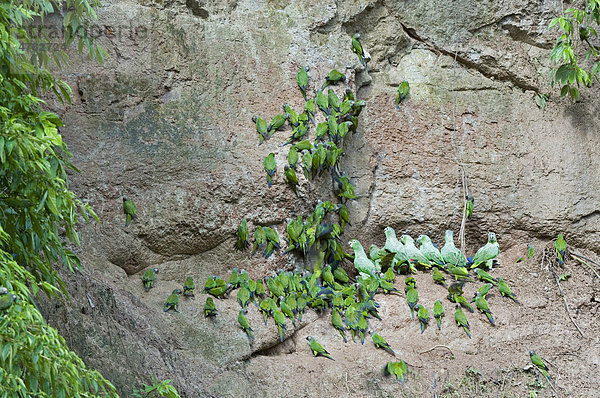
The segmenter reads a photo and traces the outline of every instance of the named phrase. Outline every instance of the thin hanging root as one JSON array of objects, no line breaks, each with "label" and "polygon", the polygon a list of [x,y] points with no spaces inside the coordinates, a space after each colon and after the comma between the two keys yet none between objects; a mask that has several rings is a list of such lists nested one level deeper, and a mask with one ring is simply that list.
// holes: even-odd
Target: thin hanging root
[{"label": "thin hanging root", "polygon": [[584,260],[584,259],[589,261],[597,265],[598,265],[596,262],[590,259],[585,257],[578,253],[576,254],[572,252],[571,255],[574,258],[579,262],[585,265],[600,279],[600,275],[596,270],[595,268],[594,268]]}]

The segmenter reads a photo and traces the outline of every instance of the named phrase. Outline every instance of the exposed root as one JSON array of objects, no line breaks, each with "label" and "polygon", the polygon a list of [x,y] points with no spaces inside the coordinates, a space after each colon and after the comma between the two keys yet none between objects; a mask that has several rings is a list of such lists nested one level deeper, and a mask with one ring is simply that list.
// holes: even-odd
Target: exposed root
[{"label": "exposed root", "polygon": [[543,379],[547,381],[553,391],[555,396],[559,397],[561,396],[558,392],[551,381],[546,378],[540,369],[536,366],[531,366],[534,368],[542,375]]},{"label": "exposed root", "polygon": [[453,352],[448,346],[444,345],[436,345],[431,348],[424,351],[419,352],[419,354],[422,354],[430,352],[437,348],[445,348],[451,353],[453,357],[455,356]]},{"label": "exposed root", "polygon": [[583,264],[587,266],[596,276],[596,277],[600,279],[600,274],[597,272],[595,268],[594,268],[584,260],[586,260],[595,264],[598,265],[595,261],[586,257],[585,257],[579,253],[571,253],[571,255],[574,259]]}]

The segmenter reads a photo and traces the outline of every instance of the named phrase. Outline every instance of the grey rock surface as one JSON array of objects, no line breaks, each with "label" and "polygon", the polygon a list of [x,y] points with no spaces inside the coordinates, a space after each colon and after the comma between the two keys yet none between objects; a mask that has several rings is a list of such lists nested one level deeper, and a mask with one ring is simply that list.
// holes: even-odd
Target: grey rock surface
[{"label": "grey rock surface", "polygon": [[[71,175],[72,188],[98,212],[103,224],[84,226],[81,231],[85,275],[66,275],[75,304],[42,303],[44,312],[86,362],[102,371],[127,397],[140,381],[149,381],[149,374],[172,379],[184,397],[250,396],[249,387],[273,397],[289,393],[285,375],[322,375],[325,384],[301,386],[304,396],[317,396],[333,387],[350,395],[347,381],[335,379],[352,370],[349,364],[314,362],[305,353],[303,328],[280,345],[272,323],[265,329],[257,311],[251,310],[249,316],[258,338],[252,347],[238,326],[235,298],[217,302],[221,314],[213,321],[203,320],[204,295],[182,302],[182,314],[162,313],[162,305],[167,295],[191,274],[200,286],[209,275],[225,276],[232,267],[246,268],[255,279],[287,265],[286,255],[266,259],[233,252],[233,235],[242,217],[254,225],[276,225],[282,237],[289,214],[307,214],[313,199],[332,197],[328,180],[302,186],[299,200],[284,183],[282,166],[287,152],[280,144],[290,135],[289,127],[261,146],[251,119],[254,114],[269,120],[286,101],[298,109],[303,103],[294,78],[299,67],[310,64],[314,88],[332,67],[347,72],[350,84],[367,103],[357,132],[348,139],[342,167],[355,185],[359,199],[349,204],[353,225],[343,236],[382,245],[386,225],[414,236],[424,232],[440,243],[445,229],[459,230],[462,214],[462,168],[475,199],[475,212],[466,230],[469,253],[485,242],[488,230],[496,231],[502,250],[521,247],[525,239],[549,239],[564,231],[570,243],[597,252],[600,235],[599,186],[600,161],[598,91],[585,90],[581,102],[574,107],[548,87],[549,53],[555,38],[546,25],[561,7],[558,1],[351,1],[237,1],[132,1],[105,1],[99,13],[100,40],[111,56],[102,67],[79,56],[65,78],[73,88],[73,104],[61,111],[65,126],[62,132],[81,174]],[[385,380],[371,352],[346,358],[377,384]],[[366,72],[350,49],[350,36],[359,30],[372,59]],[[324,318],[311,313],[303,326],[312,333],[321,332],[325,343],[337,337]],[[267,188],[262,162],[267,153],[275,151],[279,169],[273,188]],[[121,195],[128,195],[137,204],[138,220],[125,229]],[[145,294],[140,281],[142,272],[152,265],[160,268],[156,288]],[[398,110],[393,106],[396,87],[405,79],[411,83],[411,94]],[[360,394],[391,393],[389,388],[351,382]],[[534,93],[553,92],[545,112],[536,107]],[[262,385],[255,377],[272,378]],[[88,294],[97,306],[89,309]]]}]

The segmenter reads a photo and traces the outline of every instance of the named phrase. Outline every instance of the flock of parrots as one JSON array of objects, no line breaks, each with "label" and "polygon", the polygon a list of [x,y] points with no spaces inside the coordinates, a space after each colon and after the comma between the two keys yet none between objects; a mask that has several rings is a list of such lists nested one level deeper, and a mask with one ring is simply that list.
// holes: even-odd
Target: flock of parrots
[{"label": "flock of parrots", "polygon": [[[428,308],[418,303],[418,292],[415,279],[411,274],[431,271],[433,282],[447,288],[447,299],[455,304],[454,321],[471,337],[468,319],[463,309],[475,313],[472,303],[495,326],[494,319],[486,299],[488,292],[495,287],[502,295],[518,303],[516,296],[501,278],[495,278],[482,268],[490,269],[500,250],[494,233],[488,233],[488,242],[469,259],[455,246],[452,231],[446,231],[444,245],[440,251],[427,235],[420,235],[415,242],[409,235],[403,235],[398,239],[394,230],[388,226],[384,231],[386,240],[383,248],[371,245],[368,257],[359,240],[351,240],[349,244],[355,254],[345,254],[341,261],[326,262],[327,249],[309,246],[309,250],[319,250],[312,271],[288,272],[281,270],[264,279],[252,280],[246,271],[234,268],[226,280],[211,275],[204,284],[203,293],[209,294],[203,307],[206,318],[217,316],[218,311],[213,298],[224,299],[235,289],[239,306],[238,323],[252,343],[254,339],[253,330],[246,315],[250,304],[254,304],[262,314],[265,325],[272,316],[282,342],[286,330],[291,326],[296,329],[307,307],[322,313],[330,309],[332,325],[346,343],[348,331],[355,342],[357,336],[363,345],[368,333],[376,347],[396,355],[385,339],[369,327],[368,318],[381,319],[378,313],[379,304],[375,299],[377,293],[402,295],[394,286],[396,275],[406,275],[404,282],[405,297],[413,319],[416,312],[422,334],[426,329],[430,319]],[[195,287],[193,279],[190,275],[183,284],[183,289],[176,289],[166,299],[163,311],[178,311],[179,295],[193,296]],[[280,241],[274,228],[256,226],[270,232],[264,234],[272,237],[261,241],[262,233],[253,242],[254,254]],[[236,234],[235,250],[246,251],[250,246],[247,222],[243,220]],[[404,360],[388,361],[385,371],[403,382],[408,369]],[[478,280],[484,282],[470,301],[463,296],[463,284]],[[306,337],[313,355],[334,359],[313,337]],[[146,292],[153,287],[158,268],[150,268],[143,273],[142,280]],[[561,233],[555,241],[557,260],[562,265],[566,255],[566,243]],[[439,330],[445,313],[443,302],[438,299],[431,310]],[[531,360],[540,370],[544,376],[550,379],[546,365],[534,351],[530,351]],[[354,280],[342,266],[344,259],[352,259],[357,276]],[[335,211],[328,205],[323,205],[325,218],[328,211]],[[527,257],[534,256],[533,247],[529,245]],[[124,204],[127,220],[134,219],[135,213],[129,215]],[[280,249],[278,245],[267,250]]]},{"label": "flock of parrots", "polygon": [[[311,271],[292,272],[280,270],[263,279],[252,280],[244,270],[233,269],[227,280],[211,275],[204,284],[203,293],[209,294],[203,308],[206,317],[218,316],[218,311],[213,298],[223,299],[236,289],[239,306],[238,323],[253,344],[254,338],[253,330],[246,315],[251,302],[262,313],[265,326],[272,316],[282,342],[290,323],[296,329],[307,307],[322,313],[330,310],[332,325],[347,343],[346,331],[350,333],[354,342],[357,336],[363,345],[368,333],[376,347],[397,356],[386,340],[369,327],[368,318],[381,319],[378,313],[379,304],[375,299],[377,293],[403,295],[394,286],[396,275],[404,275],[404,293],[413,320],[415,311],[423,334],[430,322],[429,310],[419,302],[415,278],[409,275],[422,271],[431,272],[433,282],[447,289],[447,299],[455,305],[454,321],[471,338],[469,323],[464,310],[474,314],[473,303],[492,325],[496,324],[485,296],[495,287],[501,295],[520,303],[505,281],[488,273],[499,253],[499,246],[494,233],[488,233],[488,242],[468,259],[454,244],[453,231],[445,232],[445,244],[440,250],[427,235],[420,235],[415,241],[410,235],[403,235],[398,239],[394,230],[389,227],[384,229],[386,240],[383,249],[371,244],[368,257],[360,242],[355,239],[348,242],[354,253],[350,255],[343,250],[340,240],[345,225],[350,223],[348,210],[344,204],[335,205],[326,200],[317,204],[313,213],[307,218],[288,219],[286,230],[287,246],[286,253],[295,252],[306,258],[309,253],[317,256]],[[326,76],[324,84],[313,99],[306,100],[309,67],[302,67],[297,75],[297,82],[305,101],[304,111],[298,115],[287,103],[283,107],[285,114],[276,115],[269,123],[257,116],[253,117],[261,145],[288,122],[293,133],[284,145],[292,144],[288,154],[288,164],[284,166],[286,180],[295,193],[298,182],[295,170],[301,152],[303,172],[307,181],[329,168],[337,184],[338,196],[343,199],[355,199],[354,188],[346,176],[339,172],[338,162],[343,153],[340,143],[348,132],[356,130],[359,115],[365,104],[362,100],[356,101],[351,90],[347,89],[341,100],[330,87],[326,95],[322,92],[326,87],[346,80],[346,75],[334,69]],[[266,259],[282,246],[276,229],[264,226],[255,226],[252,256],[260,250]],[[181,289],[175,289],[165,300],[164,311],[178,311],[179,295],[194,296],[194,278],[188,276]],[[388,361],[385,371],[402,383],[409,370],[404,360]],[[244,251],[250,247],[248,225],[243,219],[236,233],[235,250]],[[352,48],[365,68],[370,57],[360,42],[360,34],[352,37]],[[263,160],[269,188],[276,173],[275,153],[271,153]],[[123,196],[123,204],[127,227],[136,217],[136,208],[132,201]],[[463,296],[463,284],[478,280],[484,282],[470,301]],[[307,336],[308,343],[313,355],[334,359],[313,337]],[[439,330],[445,313],[443,302],[439,299],[433,304],[432,313]],[[150,268],[143,273],[142,280],[146,292],[153,287],[158,269]],[[395,103],[397,108],[409,93],[409,84],[405,81],[399,85]],[[559,264],[563,263],[566,250],[564,238],[560,234],[555,244]],[[540,357],[530,350],[531,360],[549,380],[548,369]],[[347,259],[352,259],[357,276],[354,280],[342,266]],[[305,139],[311,122],[317,126],[314,143]],[[472,214],[474,198],[469,194],[465,207],[467,219]],[[315,108],[322,110],[325,121],[315,124]],[[328,222],[327,217],[336,213],[340,223]],[[533,247],[529,246],[528,257],[533,257]]]}]

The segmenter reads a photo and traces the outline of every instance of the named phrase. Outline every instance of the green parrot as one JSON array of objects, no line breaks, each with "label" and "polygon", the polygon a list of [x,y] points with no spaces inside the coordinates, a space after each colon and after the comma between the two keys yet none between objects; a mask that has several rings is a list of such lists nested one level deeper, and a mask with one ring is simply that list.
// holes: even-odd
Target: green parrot
[{"label": "green parrot", "polygon": [[448,299],[453,302],[456,302],[455,297],[463,294],[463,289],[462,289],[466,281],[462,281],[453,283],[447,288],[448,292]]},{"label": "green parrot", "polygon": [[404,376],[408,373],[408,369],[406,363],[402,360],[398,361],[400,362],[395,362],[389,361],[386,366],[385,371],[386,374],[395,376],[398,381],[403,384],[405,380],[404,381]]},{"label": "green parrot", "polygon": [[498,288],[502,296],[508,297],[514,301],[520,304],[516,297],[512,292],[510,288],[502,278],[498,278]]},{"label": "green parrot", "polygon": [[345,99],[340,103],[340,107],[339,116],[343,117],[347,115],[351,112],[354,101],[353,101]]},{"label": "green parrot", "polygon": [[[405,262],[409,262],[407,254],[403,244],[397,239],[394,229],[390,227],[385,227],[384,231],[386,238],[384,249],[391,253],[395,253],[395,257],[400,263]],[[416,273],[416,269],[412,266],[410,270]]]},{"label": "green parrot", "polygon": [[328,116],[327,120],[328,128],[328,133],[331,138],[334,142],[335,143],[339,143],[340,139],[338,125],[337,120],[335,116],[331,115],[332,116]]},{"label": "green parrot", "polygon": [[475,294],[474,298],[470,301],[473,302],[475,301],[477,297],[481,297],[485,298],[490,289],[494,286],[493,285],[492,283],[488,283],[478,288],[478,289]]},{"label": "green parrot", "polygon": [[231,271],[231,273],[228,279],[228,281],[227,283],[232,285],[235,288],[239,287],[240,285],[239,271],[237,267],[234,267]]},{"label": "green parrot", "polygon": [[274,251],[280,249],[280,244],[279,237],[277,233],[274,229],[267,227],[263,227],[267,241],[267,246],[263,254],[265,259],[270,257]]},{"label": "green parrot", "polygon": [[16,295],[12,294],[4,294],[0,296],[0,311],[4,311],[9,309],[12,305],[13,303],[17,301],[18,297]]},{"label": "green parrot", "polygon": [[254,235],[254,239],[253,250],[251,254],[253,255],[259,250],[260,250],[267,245],[267,240],[265,231],[262,226],[258,226],[255,228]]},{"label": "green parrot", "polygon": [[147,270],[143,273],[142,278],[143,284],[146,292],[148,292],[154,285],[156,273],[158,273],[158,268],[152,268]]},{"label": "green parrot", "polygon": [[318,108],[327,116],[331,115],[331,111],[329,107],[329,101],[327,97],[322,91],[318,91],[315,100],[315,102]]},{"label": "green parrot", "polygon": [[548,372],[548,368],[542,359],[537,355],[535,351],[531,350],[529,353],[531,362],[535,365],[548,380],[552,379],[551,378]]},{"label": "green parrot", "polygon": [[334,277],[333,273],[331,269],[331,265],[328,264],[323,268],[321,277],[323,281],[325,286],[333,286],[334,284]]},{"label": "green parrot", "polygon": [[355,97],[354,93],[351,89],[347,87],[345,90],[344,99],[344,101],[350,101],[354,102],[355,101]]},{"label": "green parrot", "polygon": [[305,293],[302,293],[298,295],[296,299],[297,303],[298,321],[299,323],[300,321],[301,323],[303,314],[307,306],[308,306],[307,297]]},{"label": "green parrot", "polygon": [[284,165],[284,170],[286,181],[294,192],[295,193],[297,192],[298,178],[293,168],[290,168],[288,165]]},{"label": "green parrot", "polygon": [[244,331],[247,335],[251,342],[251,344],[254,340],[254,338],[253,331],[243,309],[239,311],[238,318],[238,322],[240,326]]},{"label": "green parrot", "polygon": [[177,308],[179,304],[179,295],[183,292],[179,289],[175,289],[167,298],[164,307],[164,312],[166,312],[172,308],[175,312],[179,312]]},{"label": "green parrot", "polygon": [[304,99],[306,102],[306,91],[308,83],[308,73],[310,69],[309,66],[305,66],[300,69],[297,74],[296,77],[297,82],[300,89],[302,93]]},{"label": "green parrot", "polygon": [[305,102],[305,111],[312,122],[315,123],[315,113],[316,107],[314,99],[311,99]]},{"label": "green parrot", "polygon": [[415,308],[419,309],[418,310],[417,315],[420,325],[421,331],[422,335],[428,323],[429,319],[428,310],[422,305],[418,304]]},{"label": "green parrot", "polygon": [[493,278],[490,274],[483,270],[478,268],[477,270],[476,268],[476,273],[479,279],[482,281],[490,283],[494,285],[497,285],[497,279]]},{"label": "green parrot", "polygon": [[347,176],[341,175],[343,176],[338,176],[334,177],[334,178],[340,187],[338,195],[339,197],[347,199],[356,199],[359,197],[355,195],[354,186],[350,182]]},{"label": "green parrot", "polygon": [[344,82],[346,81],[346,76],[342,73],[336,70],[336,69],[332,69],[325,78],[325,81],[321,89],[322,90],[331,84],[336,84],[341,81]]},{"label": "green parrot", "polygon": [[123,196],[123,209],[124,213],[126,216],[126,222],[125,227],[128,227],[132,221],[137,219],[136,211],[136,207],[132,200],[128,199],[128,197],[127,196]]},{"label": "green parrot", "polygon": [[352,40],[352,50],[358,57],[361,63],[366,69],[367,66],[367,62],[371,59],[368,55],[364,50],[362,45],[360,41],[361,35],[357,33],[353,35]]},{"label": "green parrot", "polygon": [[495,322],[491,312],[489,308],[489,305],[487,301],[484,296],[480,295],[478,295],[475,299],[475,304],[479,311],[486,315],[487,318],[490,323],[494,326],[495,326]]},{"label": "green parrot", "polygon": [[340,313],[335,309],[332,310],[331,320],[333,327],[337,330],[338,330],[342,337],[343,337],[344,343],[347,343],[347,339],[345,335],[345,331],[344,324],[341,317]]},{"label": "green parrot", "polygon": [[249,234],[246,220],[243,218],[237,230],[236,235],[237,239],[234,245],[234,249],[237,251],[245,251],[249,247],[249,243],[248,238]]},{"label": "green parrot", "polygon": [[438,298],[434,304],[433,310],[434,318],[436,319],[437,327],[438,325],[438,330],[441,330],[441,318],[444,317],[444,309],[441,301]]},{"label": "green parrot", "polygon": [[245,286],[241,286],[238,290],[237,295],[237,301],[242,309],[242,310],[246,311],[248,303],[250,302],[250,292]]},{"label": "green parrot", "polygon": [[468,219],[472,216],[474,205],[474,199],[473,195],[469,194],[467,198],[467,201],[465,205],[466,207],[466,218]]},{"label": "green parrot", "polygon": [[191,296],[192,297],[196,296],[194,295],[195,285],[192,276],[188,276],[185,281],[183,287],[183,295],[187,297]]},{"label": "green parrot", "polygon": [[443,286],[446,287],[448,286],[445,280],[445,278],[443,274],[436,268],[434,268],[433,273],[433,278],[434,282]]},{"label": "green parrot", "polygon": [[405,280],[405,292],[407,292],[409,288],[417,289],[416,288],[416,279],[413,277],[406,277]]},{"label": "green parrot", "polygon": [[455,320],[458,326],[463,328],[466,334],[471,338],[470,329],[468,321],[459,304],[456,307],[455,316]]},{"label": "green parrot", "polygon": [[[379,286],[383,291],[385,294],[394,293],[399,293],[399,292],[393,285],[393,283],[391,283],[385,280],[385,276],[384,274],[384,278],[380,279],[379,282]],[[388,270],[392,269],[391,266]]]},{"label": "green parrot", "polygon": [[229,284],[227,284],[223,286],[217,286],[212,288],[207,291],[207,293],[217,298],[222,298],[226,296],[233,289],[233,285],[232,285],[228,283]]},{"label": "green parrot", "polygon": [[400,107],[400,103],[406,98],[409,93],[410,89],[409,83],[407,81],[403,81],[398,87],[397,94],[395,100],[395,104],[397,109],[401,108]]},{"label": "green parrot", "polygon": [[378,333],[374,332],[371,330],[368,331],[371,333],[372,340],[376,347],[384,350],[395,356],[395,353],[391,347],[384,338],[379,335]]},{"label": "green parrot", "polygon": [[352,248],[354,252],[354,265],[357,271],[364,276],[368,275],[374,277],[379,274],[380,270],[366,255],[362,246],[358,240],[352,240],[348,243]]},{"label": "green parrot", "polygon": [[327,95],[329,107],[333,109],[337,112],[339,112],[340,108],[341,102],[339,98],[336,94],[334,90],[330,88]]},{"label": "green parrot", "polygon": [[304,171],[304,175],[307,180],[310,180],[311,174],[312,165],[313,161],[313,157],[311,153],[304,153],[302,157],[303,167]]},{"label": "green parrot", "polygon": [[271,153],[265,157],[264,162],[264,167],[267,174],[267,182],[269,187],[271,187],[272,183],[272,179],[276,173],[276,169],[275,154]]},{"label": "green parrot", "polygon": [[[366,102],[363,100],[359,100],[354,103],[352,107],[352,116],[357,117],[358,117],[362,110],[366,105]],[[354,123],[355,125],[358,123]]]},{"label": "green parrot", "polygon": [[466,267],[466,259],[464,255],[454,244],[453,233],[450,229],[445,232],[445,245],[442,247],[441,252],[442,257],[445,263],[453,265],[457,267]]},{"label": "green parrot", "polygon": [[315,142],[318,141],[324,141],[325,139],[325,135],[328,134],[329,129],[328,124],[328,122],[320,122],[316,127],[315,138]]},{"label": "green parrot", "polygon": [[205,317],[209,317],[216,316],[218,313],[216,309],[216,307],[212,297],[208,296],[204,305],[204,309]]},{"label": "green parrot", "polygon": [[345,270],[340,266],[338,266],[334,268],[333,273],[335,279],[339,282],[343,284],[349,283],[350,279],[350,278]]},{"label": "green parrot", "polygon": [[264,286],[263,281],[262,279],[258,279],[257,281],[256,279],[255,295],[261,299],[263,299],[266,295],[265,287]]},{"label": "green parrot", "polygon": [[269,138],[273,135],[276,130],[278,130],[283,127],[287,119],[286,115],[280,114],[278,114],[271,119],[271,121],[268,126],[267,130],[269,134],[268,136]]},{"label": "green parrot", "polygon": [[561,264],[561,267],[564,263],[567,247],[566,242],[562,234],[559,234],[556,240],[555,239],[554,245],[558,260],[560,266]]},{"label": "green parrot", "polygon": [[534,256],[535,252],[534,245],[532,244],[528,244],[528,251],[527,258],[530,258]]},{"label": "green parrot", "polygon": [[282,312],[278,310],[274,310],[273,312],[273,316],[279,332],[281,342],[283,342],[283,333],[286,329],[285,321],[286,317],[285,316]]},{"label": "green parrot", "polygon": [[291,320],[295,328],[296,327],[295,320],[295,316],[292,309],[289,305],[285,300],[284,296],[280,296],[279,299],[279,306],[281,311],[285,316]]},{"label": "green parrot", "polygon": [[414,321],[414,310],[417,304],[418,298],[418,292],[416,289],[409,286],[406,293],[406,299],[411,313],[411,317]]},{"label": "green parrot", "polygon": [[[217,278],[213,276],[210,276],[205,282],[203,289],[203,292],[208,292],[208,290],[213,289],[211,288],[217,287]],[[223,281],[222,285],[224,286],[226,282],[221,279],[219,280]]]},{"label": "green parrot", "polygon": [[429,260],[432,265],[436,265],[444,268],[445,263],[441,255],[439,250],[434,246],[430,238],[426,235],[418,235],[417,241],[420,245],[419,249],[422,254]]},{"label": "green parrot", "polygon": [[401,236],[400,241],[404,246],[404,248],[409,259],[413,263],[421,264],[427,268],[429,268],[431,265],[430,261],[422,254],[420,250],[416,248],[413,238],[406,234]]},{"label": "green parrot", "polygon": [[394,272],[392,267],[389,267],[384,274],[384,280],[390,283],[393,284],[395,280],[395,272]]},{"label": "green parrot", "polygon": [[295,169],[299,159],[298,151],[295,145],[291,147],[288,153],[288,162],[289,166]]},{"label": "green parrot", "polygon": [[473,258],[473,264],[471,265],[471,269],[478,267],[482,263],[491,264],[491,260],[497,257],[499,253],[499,246],[496,237],[495,233],[489,231],[488,236],[488,242],[482,247],[477,251]]},{"label": "green parrot", "polygon": [[468,271],[467,268],[463,267],[457,267],[452,265],[448,265],[448,272],[454,276],[455,280],[461,280],[472,281],[471,276]]},{"label": "green parrot", "polygon": [[[259,311],[262,313],[265,326],[267,325],[268,316],[271,314],[272,310],[271,311],[272,306],[271,303],[272,299],[268,297],[267,297],[260,302],[259,307]],[[273,303],[274,307],[275,306],[277,305]]]},{"label": "green parrot", "polygon": [[324,349],[322,345],[317,342],[313,337],[309,336],[307,336],[306,340],[307,339],[310,347],[314,356],[323,356],[332,360],[334,360],[328,352]]},{"label": "green parrot", "polygon": [[455,295],[454,298],[455,302],[459,304],[464,308],[468,310],[468,311],[472,313],[475,311],[474,310],[470,304],[469,304],[467,299],[464,296],[460,295]]},{"label": "green parrot", "polygon": [[267,122],[263,119],[255,115],[255,116],[252,117],[252,121],[256,123],[256,129],[259,136],[259,145],[263,143],[264,141],[269,139],[268,128]]},{"label": "green parrot", "polygon": [[287,104],[283,104],[283,109],[286,114],[287,114],[287,118],[289,122],[292,127],[298,127],[299,125],[299,118],[297,113],[290,105],[286,103]]}]

